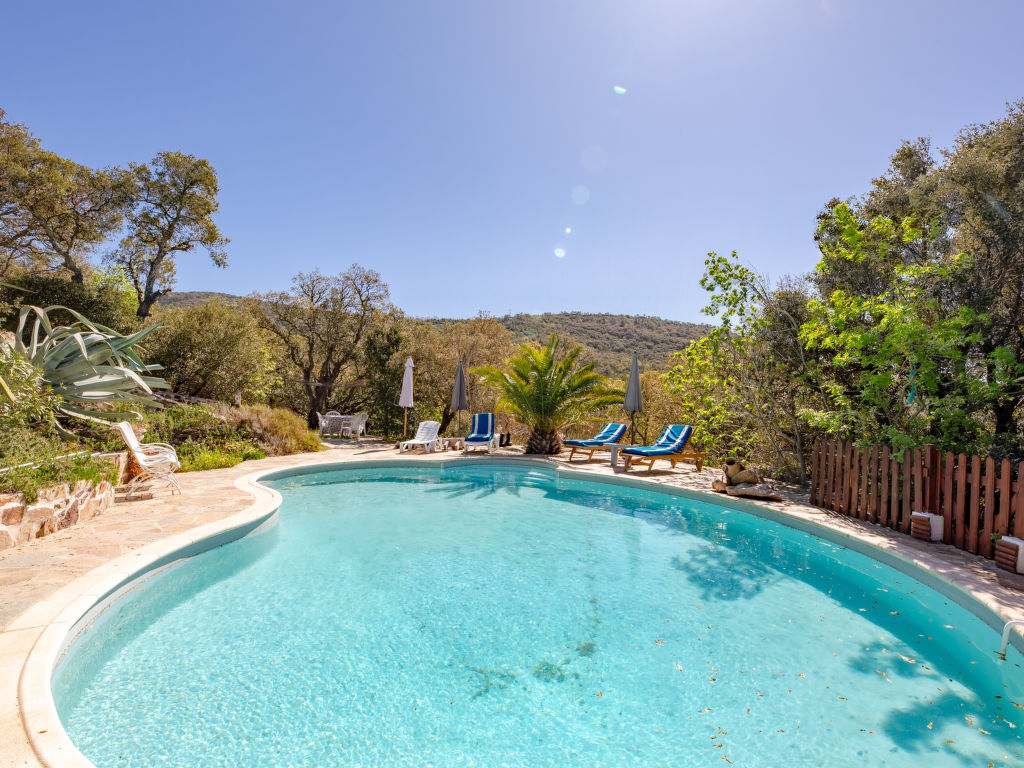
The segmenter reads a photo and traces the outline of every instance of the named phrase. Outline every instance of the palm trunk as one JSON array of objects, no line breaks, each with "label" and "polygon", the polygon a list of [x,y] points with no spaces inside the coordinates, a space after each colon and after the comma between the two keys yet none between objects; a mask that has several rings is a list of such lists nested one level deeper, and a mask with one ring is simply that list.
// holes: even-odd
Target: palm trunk
[{"label": "palm trunk", "polygon": [[526,453],[531,454],[554,455],[560,452],[562,447],[561,439],[556,431],[546,431],[534,429],[531,433],[527,441],[526,448]]}]

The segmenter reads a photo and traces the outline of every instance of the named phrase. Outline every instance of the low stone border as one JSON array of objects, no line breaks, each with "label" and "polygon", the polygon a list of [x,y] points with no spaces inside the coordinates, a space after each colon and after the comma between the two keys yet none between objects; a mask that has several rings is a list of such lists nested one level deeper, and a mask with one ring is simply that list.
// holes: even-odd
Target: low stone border
[{"label": "low stone border", "polygon": [[62,484],[40,489],[36,503],[26,503],[24,493],[0,494],[0,551],[69,527],[98,515],[110,508],[114,502],[114,486],[105,479],[95,486],[91,480],[78,480],[73,486]]},{"label": "low stone border", "polygon": [[[18,761],[4,764],[52,768],[95,768],[67,738],[52,697],[51,674],[75,636],[100,612],[144,578],[196,554],[240,538],[273,521],[282,497],[258,480],[370,466],[416,466],[420,459],[389,459],[328,462],[254,472],[236,480],[234,486],[254,497],[254,502],[243,512],[155,543],[118,558],[72,582],[19,617],[0,634],[0,723],[12,704],[16,708],[34,754],[4,756]],[[1005,621],[1024,618],[1024,604],[1007,602],[994,592],[992,585],[971,571],[950,572],[950,564],[942,558],[909,546],[883,529],[877,532],[863,527],[844,530],[828,527],[799,510],[751,503],[633,477],[600,474],[564,466],[551,460],[505,456],[445,458],[434,462],[441,465],[502,463],[540,468],[563,477],[657,491],[741,511],[793,527],[858,551],[912,576],[959,603],[999,633]],[[1024,654],[1024,638],[1015,634],[1011,643]]]}]

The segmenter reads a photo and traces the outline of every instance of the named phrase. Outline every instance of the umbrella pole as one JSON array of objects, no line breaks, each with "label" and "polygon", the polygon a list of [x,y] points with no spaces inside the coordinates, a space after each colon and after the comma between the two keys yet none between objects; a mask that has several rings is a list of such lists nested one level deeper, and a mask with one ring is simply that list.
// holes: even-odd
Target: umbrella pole
[{"label": "umbrella pole", "polygon": [[403,437],[407,437],[407,418],[408,410],[403,408],[404,415],[403,426]]},{"label": "umbrella pole", "polygon": [[631,444],[635,445],[635,421],[634,423],[635,416],[635,412],[631,412],[630,438]]}]

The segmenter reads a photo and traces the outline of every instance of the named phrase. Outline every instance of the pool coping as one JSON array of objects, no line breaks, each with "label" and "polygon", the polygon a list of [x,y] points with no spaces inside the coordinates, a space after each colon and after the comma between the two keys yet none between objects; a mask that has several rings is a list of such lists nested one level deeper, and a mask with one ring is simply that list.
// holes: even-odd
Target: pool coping
[{"label": "pool coping", "polygon": [[[0,662],[14,658],[0,665],[0,712],[14,704],[35,758],[45,768],[96,768],[72,743],[60,720],[52,694],[51,677],[67,648],[86,625],[126,592],[153,575],[199,553],[219,547],[275,523],[282,498],[278,492],[260,481],[350,469],[425,466],[419,458],[395,458],[367,460],[353,459],[303,464],[284,468],[264,468],[237,478],[232,485],[253,497],[252,503],[241,512],[147,545],[112,560],[69,583],[15,619],[0,635]],[[541,469],[557,477],[635,488],[695,500],[780,523],[866,555],[921,582],[970,611],[998,634],[1007,620],[1024,618],[1024,604],[1014,613],[992,597],[991,587],[970,570],[956,571],[956,581],[942,575],[942,558],[932,557],[882,530],[858,528],[845,531],[817,522],[797,512],[773,508],[756,503],[664,484],[640,477],[611,476],[570,468],[544,458],[507,456],[459,456],[428,462],[442,470],[454,465],[516,465]],[[1011,644],[1024,654],[1024,635],[1012,633]]]}]

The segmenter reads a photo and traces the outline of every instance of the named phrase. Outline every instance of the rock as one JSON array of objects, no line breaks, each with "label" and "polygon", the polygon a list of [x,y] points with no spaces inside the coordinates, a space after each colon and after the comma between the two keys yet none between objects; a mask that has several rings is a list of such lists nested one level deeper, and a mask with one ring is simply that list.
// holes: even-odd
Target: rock
[{"label": "rock", "polygon": [[57,515],[55,515],[55,530],[61,530],[75,525],[79,520],[80,499],[75,498]]},{"label": "rock", "polygon": [[24,495],[21,491],[15,493],[8,493],[0,494],[0,507],[12,502],[24,503]]},{"label": "rock", "polygon": [[44,488],[39,489],[38,494],[38,500],[41,502],[57,502],[65,500],[71,495],[69,486],[65,483]]},{"label": "rock", "polygon": [[25,505],[22,499],[4,504],[0,502],[0,522],[4,525],[18,525],[22,522],[25,511]]},{"label": "rock", "polygon": [[729,457],[724,460],[722,469],[725,473],[727,480],[731,480],[732,477],[744,469],[743,465],[737,457]]},{"label": "rock", "polygon": [[760,479],[755,472],[747,469],[743,469],[730,478],[730,485],[738,485],[746,483],[756,484],[760,483]]},{"label": "rock", "polygon": [[0,550],[6,549],[15,546],[17,543],[12,535],[4,528],[0,526]]},{"label": "rock", "polygon": [[713,491],[720,493],[726,493],[729,487],[726,481],[722,479],[714,479],[711,486]]},{"label": "rock", "polygon": [[764,483],[757,484],[745,484],[737,486],[731,486],[726,489],[726,493],[731,496],[756,498],[776,500],[781,501],[782,497],[770,486]]}]

